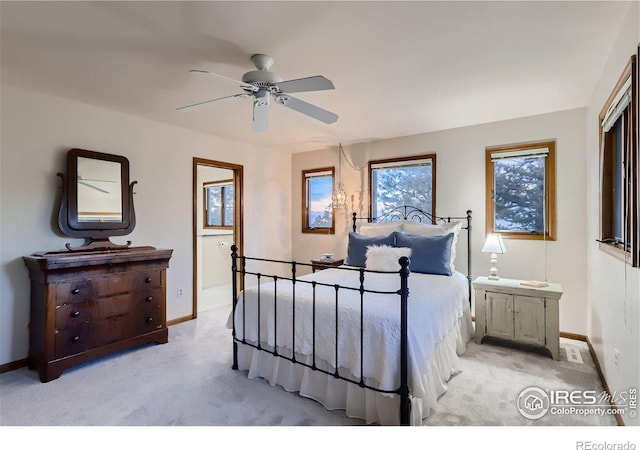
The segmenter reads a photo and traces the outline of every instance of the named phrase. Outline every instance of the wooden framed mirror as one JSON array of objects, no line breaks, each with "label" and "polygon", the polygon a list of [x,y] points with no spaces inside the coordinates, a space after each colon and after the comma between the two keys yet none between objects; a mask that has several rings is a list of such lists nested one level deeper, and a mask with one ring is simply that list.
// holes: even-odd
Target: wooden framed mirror
[{"label": "wooden framed mirror", "polygon": [[133,203],[133,187],[137,182],[129,182],[129,160],[121,156],[80,149],[70,149],[67,154],[67,175],[58,173],[63,182],[63,189],[58,217],[59,228],[67,236],[86,239],[84,245],[73,248],[68,242],[65,247],[71,251],[107,248],[128,248],[131,244],[131,240],[123,245],[113,244],[109,238],[113,236],[122,236],[131,233],[135,226],[135,213]]}]

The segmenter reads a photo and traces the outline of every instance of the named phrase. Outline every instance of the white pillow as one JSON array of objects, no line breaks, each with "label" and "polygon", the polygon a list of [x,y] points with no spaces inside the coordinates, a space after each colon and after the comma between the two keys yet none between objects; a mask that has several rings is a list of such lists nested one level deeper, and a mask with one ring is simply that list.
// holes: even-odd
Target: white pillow
[{"label": "white pillow", "polygon": [[403,222],[401,221],[396,221],[394,222],[368,223],[364,223],[359,226],[358,233],[367,236],[375,236],[388,235],[395,231],[401,231]]},{"label": "white pillow", "polygon": [[383,271],[398,271],[402,268],[399,263],[399,259],[404,256],[410,258],[412,252],[410,248],[402,247],[393,247],[385,245],[373,245],[367,247],[365,268],[370,270]]},{"label": "white pillow", "polygon": [[454,263],[456,256],[456,252],[458,236],[459,233],[462,228],[462,222],[457,221],[435,224],[427,224],[418,222],[406,221],[403,225],[403,233],[411,235],[427,236],[442,235],[446,235],[450,233],[454,233],[454,235],[451,246],[451,267],[452,273],[455,269]]}]

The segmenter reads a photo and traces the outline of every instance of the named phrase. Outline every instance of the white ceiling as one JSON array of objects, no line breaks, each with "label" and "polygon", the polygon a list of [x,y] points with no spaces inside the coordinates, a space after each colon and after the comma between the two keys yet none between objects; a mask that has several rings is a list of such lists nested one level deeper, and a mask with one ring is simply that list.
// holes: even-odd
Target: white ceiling
[{"label": "white ceiling", "polygon": [[[0,3],[1,27],[1,81],[236,140],[293,152],[458,127],[586,106],[630,3],[626,2],[508,2],[426,2],[365,1],[245,2],[5,2]],[[273,103],[268,132],[251,133],[251,99],[229,99],[187,112],[175,111],[181,106],[241,92],[236,86],[221,79],[189,74],[188,69],[205,69],[235,79],[254,68],[249,56],[262,52],[275,58],[271,69],[286,80],[322,74],[334,82],[335,90],[295,94],[299,98],[340,115],[336,124],[327,125]]]}]

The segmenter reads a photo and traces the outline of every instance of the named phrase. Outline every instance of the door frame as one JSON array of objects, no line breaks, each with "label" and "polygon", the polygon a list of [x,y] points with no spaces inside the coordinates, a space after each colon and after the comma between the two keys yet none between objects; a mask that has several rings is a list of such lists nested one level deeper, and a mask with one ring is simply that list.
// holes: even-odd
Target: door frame
[{"label": "door frame", "polygon": [[[198,292],[197,288],[198,266],[198,251],[197,247],[198,229],[198,221],[197,214],[200,207],[197,200],[199,190],[201,187],[197,185],[197,172],[198,166],[205,166],[217,168],[226,169],[233,171],[234,199],[234,225],[233,230],[235,243],[238,247],[238,254],[243,255],[244,225],[243,202],[243,173],[244,167],[241,165],[213,160],[194,157],[192,168],[192,186],[193,190],[192,197],[192,245],[193,243],[192,286],[193,297],[192,306],[192,319],[197,318]],[[231,258],[229,258],[229,271],[231,271]]]}]

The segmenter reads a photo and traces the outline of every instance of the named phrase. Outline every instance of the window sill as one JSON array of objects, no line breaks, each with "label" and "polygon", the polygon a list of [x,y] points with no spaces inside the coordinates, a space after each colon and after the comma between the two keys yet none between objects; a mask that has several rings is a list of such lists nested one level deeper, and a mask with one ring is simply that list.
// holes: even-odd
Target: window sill
[{"label": "window sill", "polygon": [[547,234],[546,237],[542,234],[525,232],[510,232],[492,231],[492,233],[499,234],[505,239],[524,240],[537,240],[544,241],[542,240],[551,241],[556,241],[555,236]]},{"label": "window sill", "polygon": [[316,234],[331,235],[335,234],[334,230],[333,229],[325,228],[315,228],[317,229],[309,228],[302,228],[302,233]]},{"label": "window sill", "polygon": [[630,265],[632,265],[631,253],[625,251],[621,248],[615,244],[599,243],[599,249],[604,252]]}]

